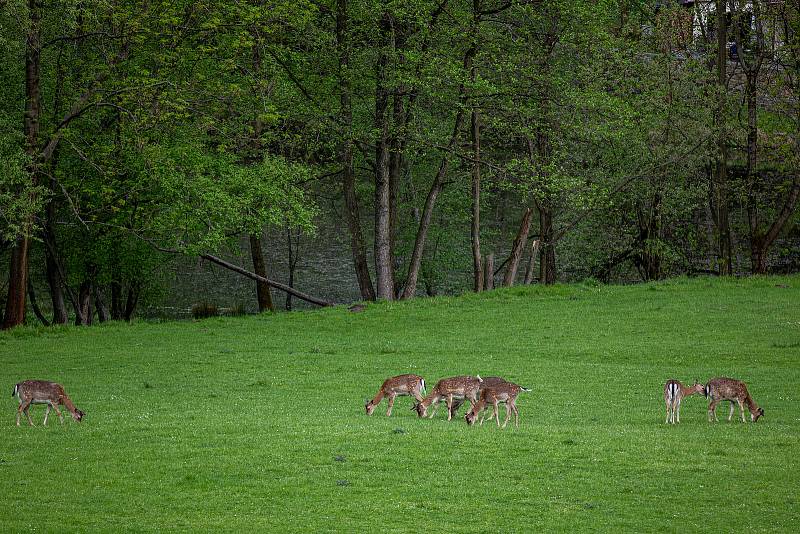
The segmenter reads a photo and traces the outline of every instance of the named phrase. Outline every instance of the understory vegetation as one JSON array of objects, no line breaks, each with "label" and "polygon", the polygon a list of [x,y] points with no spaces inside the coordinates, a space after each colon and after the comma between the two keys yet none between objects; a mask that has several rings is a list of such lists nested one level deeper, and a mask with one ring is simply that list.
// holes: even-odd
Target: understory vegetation
[{"label": "understory vegetation", "polygon": [[[343,306],[315,311],[163,323],[113,322],[94,328],[18,328],[0,334],[0,386],[3,390],[0,450],[0,521],[3,530],[201,530],[486,532],[560,530],[694,531],[797,531],[800,514],[797,474],[800,470],[798,389],[800,374],[800,276],[678,279],[635,286],[614,286],[595,283],[505,288],[480,294],[369,304],[357,314]],[[500,375],[533,390],[519,396],[521,428],[467,427],[461,414],[449,423],[442,408],[433,420],[418,420],[407,397],[399,398],[389,419],[384,401],[369,418],[363,408],[386,377],[407,372],[422,374],[430,390],[439,378],[462,374]],[[757,423],[706,423],[706,399],[695,396],[684,399],[680,425],[664,425],[663,385],[668,378],[705,381],[718,375],[743,379],[766,415]],[[33,408],[36,427],[13,427],[16,400],[8,397],[15,382],[34,378],[60,381],[86,418],[42,427],[43,408]],[[727,417],[727,403],[717,411]]]}]

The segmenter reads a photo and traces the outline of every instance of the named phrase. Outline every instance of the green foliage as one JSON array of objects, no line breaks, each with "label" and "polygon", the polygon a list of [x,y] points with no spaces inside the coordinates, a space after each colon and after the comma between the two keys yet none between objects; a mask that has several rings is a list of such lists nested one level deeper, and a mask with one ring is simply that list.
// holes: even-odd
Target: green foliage
[{"label": "green foliage", "polygon": [[3,121],[0,125],[0,240],[6,240],[10,241],[24,235],[31,236],[36,228],[34,216],[40,212],[48,195],[45,189],[33,183],[30,171],[30,159],[21,148],[20,136],[15,132]]}]

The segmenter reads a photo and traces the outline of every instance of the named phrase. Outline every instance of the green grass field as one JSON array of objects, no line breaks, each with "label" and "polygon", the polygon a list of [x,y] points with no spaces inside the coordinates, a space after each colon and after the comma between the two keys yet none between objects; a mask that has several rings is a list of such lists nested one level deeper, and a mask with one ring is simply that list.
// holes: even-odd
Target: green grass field
[{"label": "green grass field", "polygon": [[[310,312],[161,324],[117,324],[86,329],[19,330],[0,334],[0,385],[3,389],[0,452],[0,531],[129,530],[235,530],[387,532],[606,531],[800,531],[800,276],[727,280],[694,279],[635,286],[592,286],[518,287],[485,294],[370,305],[362,314],[341,307]],[[519,396],[521,428],[467,427],[462,416],[450,423],[441,407],[435,419],[418,420],[408,397],[398,398],[392,418],[385,418],[385,400],[369,418],[362,407],[386,377],[407,372],[422,374],[430,390],[439,378],[460,374],[500,375],[534,390]],[[663,384],[669,378],[706,380],[715,375],[742,378],[766,414],[757,424],[727,423],[727,402],[719,408],[720,423],[707,424],[705,398],[685,398],[679,426],[664,425]],[[87,418],[42,426],[43,406],[32,410],[37,427],[14,427],[16,400],[10,396],[14,383],[28,378],[59,380]]]}]

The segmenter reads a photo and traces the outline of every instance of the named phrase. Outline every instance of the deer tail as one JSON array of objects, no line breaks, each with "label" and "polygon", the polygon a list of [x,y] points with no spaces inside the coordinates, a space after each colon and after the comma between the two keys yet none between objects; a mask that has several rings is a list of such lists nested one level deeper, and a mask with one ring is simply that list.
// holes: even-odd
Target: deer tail
[{"label": "deer tail", "polygon": [[527,388],[520,386],[521,391],[524,392],[528,392],[533,391],[529,388]]},{"label": "deer tail", "polygon": [[421,392],[423,396],[425,396],[427,395],[426,391],[426,387],[424,379],[421,378]]},{"label": "deer tail", "polygon": [[704,388],[704,394],[705,398],[708,398],[711,394],[711,388],[709,384],[706,384]]},{"label": "deer tail", "polygon": [[14,387],[12,394],[12,397],[16,396],[19,388],[19,384],[15,384]]}]

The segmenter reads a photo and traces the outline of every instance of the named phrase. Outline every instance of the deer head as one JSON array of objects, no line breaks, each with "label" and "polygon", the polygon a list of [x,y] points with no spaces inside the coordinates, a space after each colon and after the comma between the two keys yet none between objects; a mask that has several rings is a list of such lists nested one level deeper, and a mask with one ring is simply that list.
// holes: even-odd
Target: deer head
[{"label": "deer head", "polygon": [[760,417],[764,415],[764,411],[763,408],[758,408],[758,410],[754,413],[751,412],[751,418],[752,422],[756,422]]},{"label": "deer head", "polygon": [[369,400],[365,402],[365,406],[366,414],[368,415],[372,415],[373,411],[374,413],[375,405],[371,402],[373,401]]},{"label": "deer head", "polygon": [[465,420],[468,425],[474,425],[477,415],[474,411],[475,410],[470,410],[469,412],[465,414]]}]

